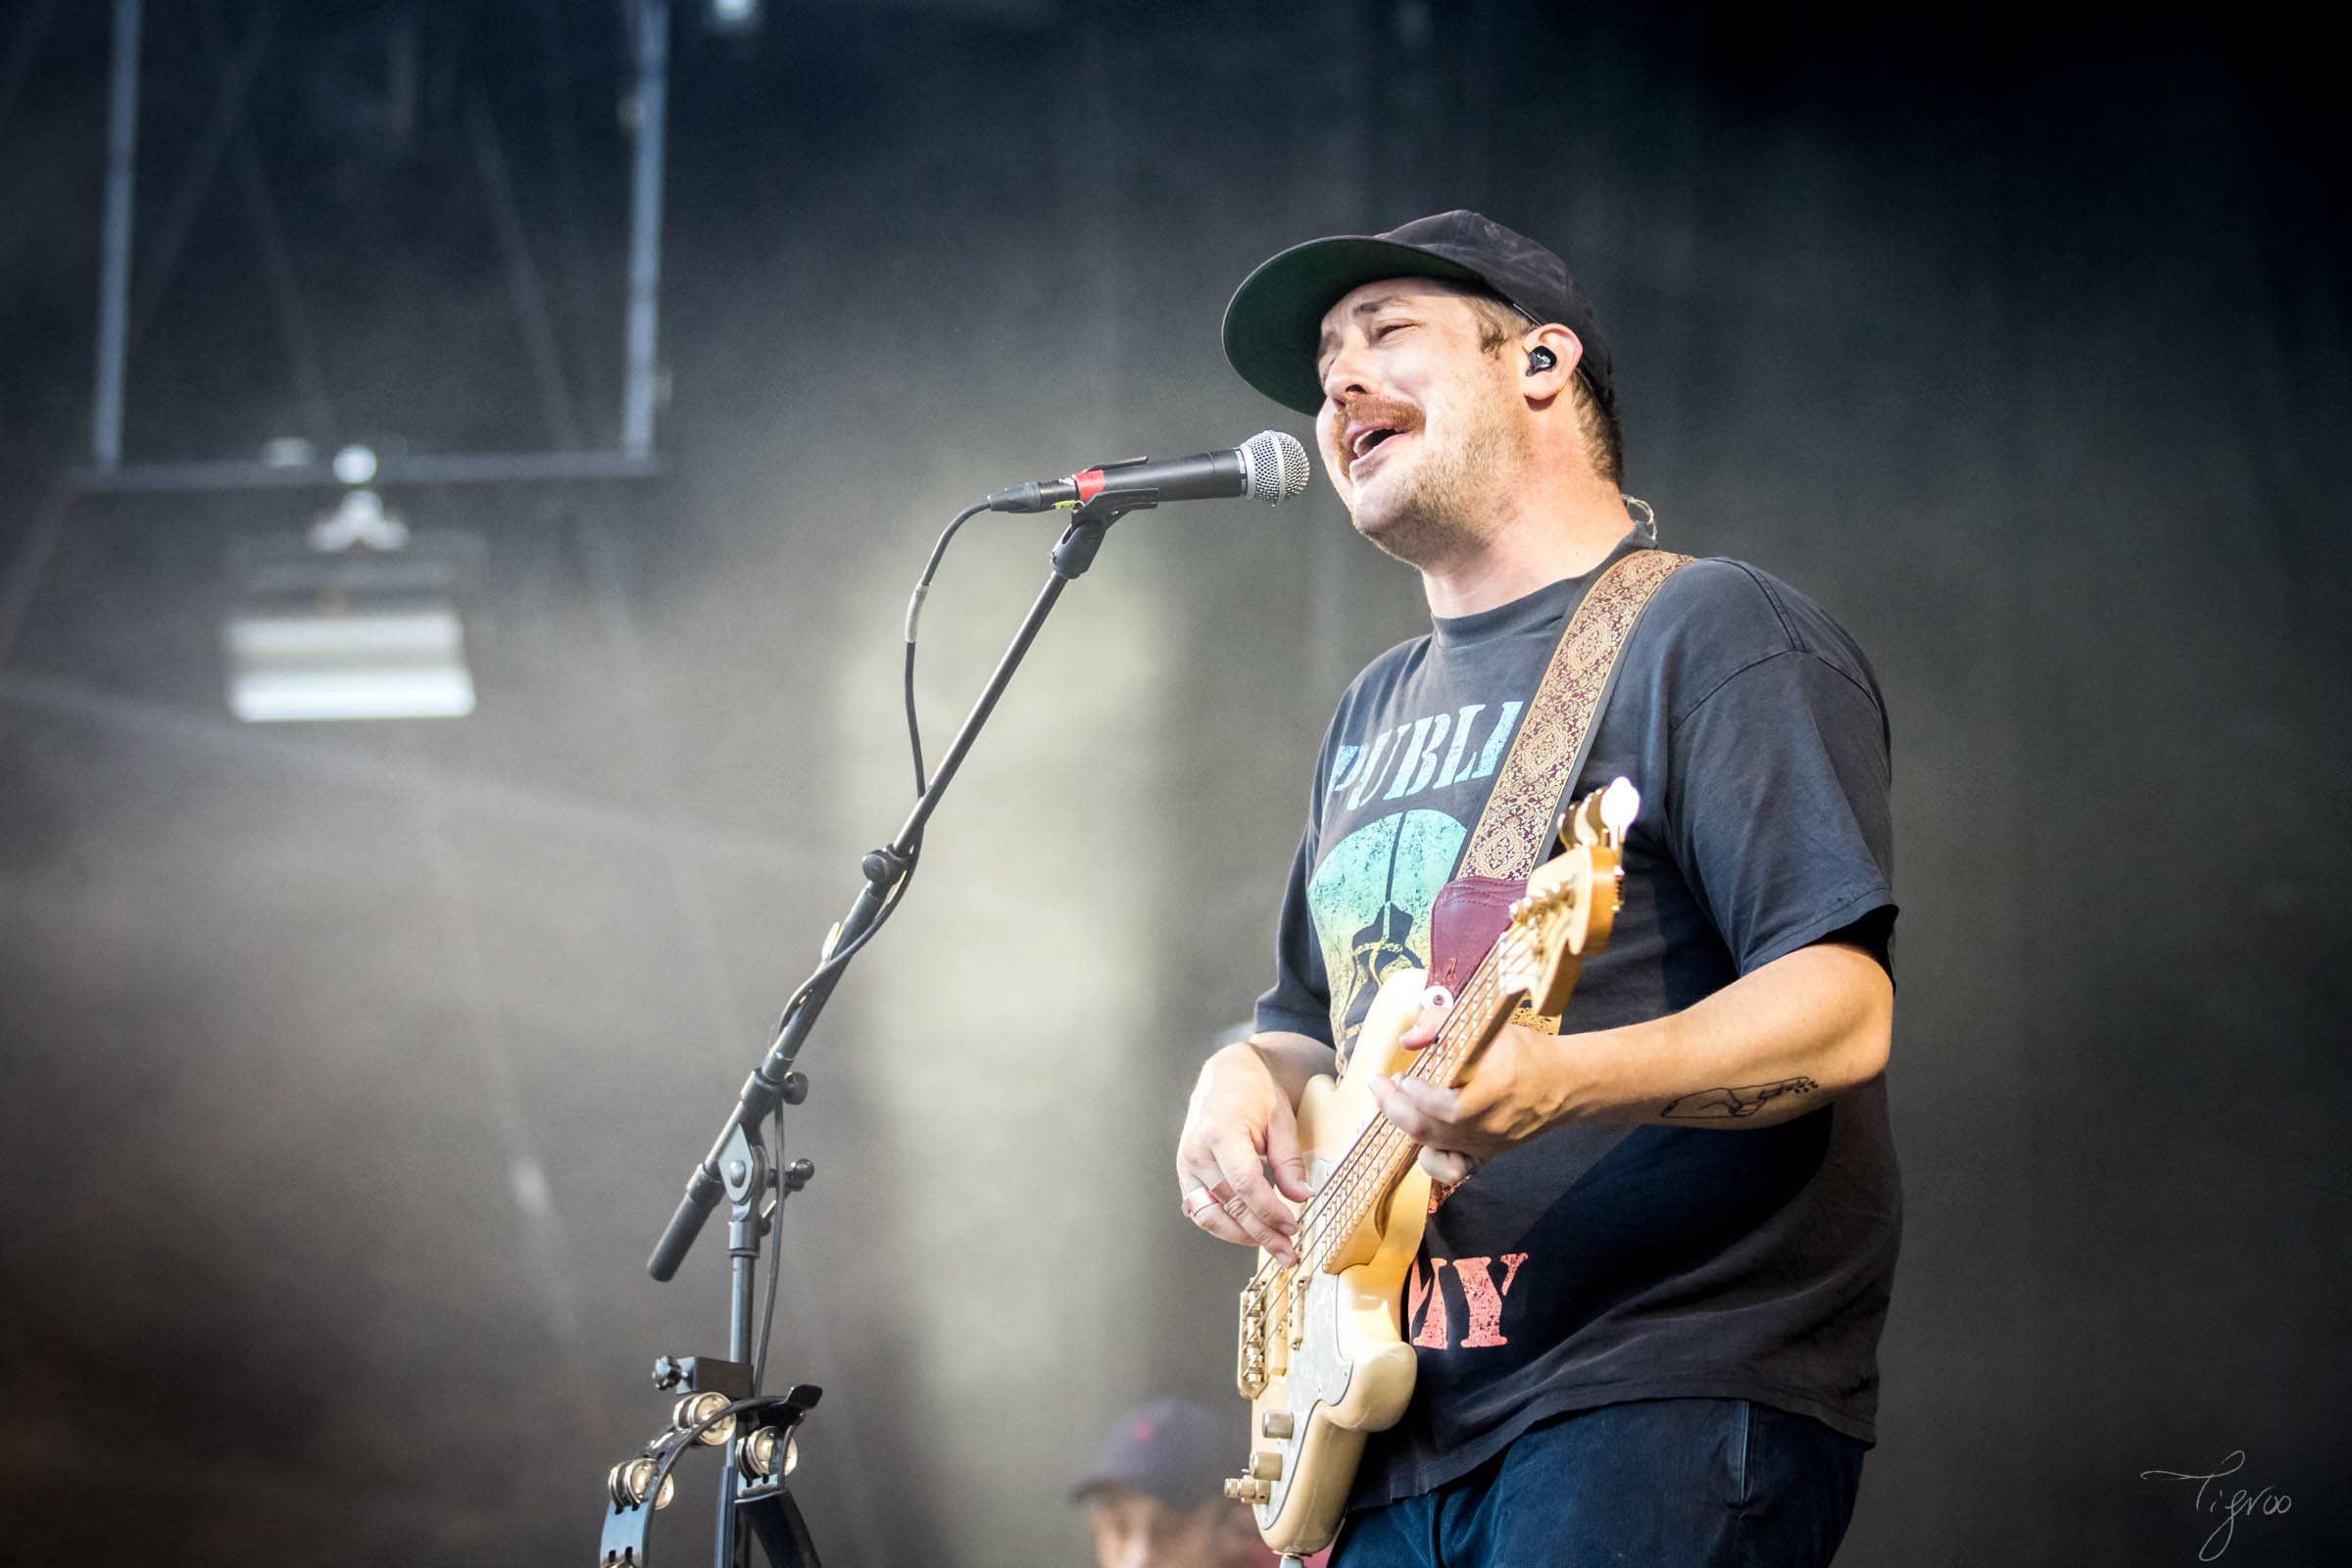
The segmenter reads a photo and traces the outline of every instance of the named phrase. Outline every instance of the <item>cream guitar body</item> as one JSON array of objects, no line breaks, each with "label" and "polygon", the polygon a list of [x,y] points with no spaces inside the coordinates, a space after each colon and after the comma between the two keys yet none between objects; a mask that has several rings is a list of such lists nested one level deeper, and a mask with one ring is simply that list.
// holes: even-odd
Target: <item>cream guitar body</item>
[{"label": "cream guitar body", "polygon": [[[1338,1272],[1312,1271],[1294,1315],[1288,1301],[1270,1303],[1265,1392],[1251,1401],[1252,1451],[1249,1478],[1266,1483],[1267,1496],[1252,1501],[1262,1538],[1277,1552],[1303,1556],[1322,1548],[1336,1533],[1367,1434],[1394,1426],[1410,1399],[1415,1378],[1415,1351],[1403,1342],[1396,1305],[1424,1235],[1431,1180],[1416,1164],[1407,1167],[1384,1204],[1336,1258]],[[1344,1077],[1317,1076],[1307,1084],[1297,1114],[1311,1186],[1322,1189],[1378,1111],[1370,1080],[1406,1069],[1414,1054],[1396,1046],[1420,1015],[1426,988],[1421,970],[1403,970],[1385,981],[1361,1029]]]},{"label": "cream guitar body", "polygon": [[1394,1426],[1410,1400],[1416,1376],[1415,1349],[1404,1341],[1400,1301],[1427,1225],[1431,1182],[1417,1164],[1418,1147],[1379,1114],[1371,1089],[1374,1077],[1400,1074],[1449,1087],[1462,1082],[1522,1003],[1552,1018],[1564,1009],[1586,955],[1604,947],[1617,906],[1623,837],[1640,806],[1634,786],[1622,779],[1581,801],[1561,822],[1566,852],[1543,865],[1511,907],[1510,922],[1456,997],[1435,1039],[1417,1052],[1398,1049],[1430,996],[1420,970],[1397,971],[1383,981],[1342,1076],[1310,1079],[1297,1112],[1312,1196],[1298,1210],[1298,1264],[1286,1267],[1264,1252],[1241,1299],[1237,1385],[1250,1406],[1250,1448],[1243,1474],[1225,1482],[1226,1494],[1249,1501],[1266,1544],[1287,1557],[1304,1557],[1330,1544],[1337,1532],[1368,1434]]}]

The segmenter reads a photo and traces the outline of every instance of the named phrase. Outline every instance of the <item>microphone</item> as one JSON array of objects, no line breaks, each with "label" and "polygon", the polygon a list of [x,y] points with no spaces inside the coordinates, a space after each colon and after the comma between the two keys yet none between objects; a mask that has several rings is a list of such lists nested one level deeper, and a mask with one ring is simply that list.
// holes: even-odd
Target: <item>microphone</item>
[{"label": "microphone", "polygon": [[1268,430],[1254,435],[1239,447],[1162,462],[1133,459],[1086,469],[1060,479],[1023,483],[989,496],[987,509],[1005,513],[1034,513],[1090,502],[1104,494],[1146,506],[1164,502],[1248,496],[1272,506],[1306,489],[1311,469],[1303,444],[1287,432]]}]

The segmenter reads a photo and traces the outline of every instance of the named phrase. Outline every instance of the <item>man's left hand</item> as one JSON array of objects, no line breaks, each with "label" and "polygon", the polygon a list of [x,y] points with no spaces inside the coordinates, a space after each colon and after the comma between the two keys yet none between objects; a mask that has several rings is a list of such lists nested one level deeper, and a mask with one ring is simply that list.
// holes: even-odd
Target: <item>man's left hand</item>
[{"label": "man's left hand", "polygon": [[[1497,1153],[1564,1120],[1569,1096],[1560,1038],[1508,1024],[1487,1049],[1465,1084],[1452,1090],[1401,1075],[1371,1080],[1383,1115],[1423,1147],[1418,1161],[1432,1179],[1445,1185],[1459,1182]],[[1435,1038],[1447,1010],[1430,1006],[1399,1044],[1419,1050]]]}]

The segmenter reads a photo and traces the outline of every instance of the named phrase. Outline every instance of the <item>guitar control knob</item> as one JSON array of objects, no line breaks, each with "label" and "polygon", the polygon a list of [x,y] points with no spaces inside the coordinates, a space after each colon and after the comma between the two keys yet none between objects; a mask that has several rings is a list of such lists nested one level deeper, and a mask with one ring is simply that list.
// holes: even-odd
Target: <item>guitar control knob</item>
[{"label": "guitar control knob", "polygon": [[1282,1456],[1278,1450],[1269,1448],[1256,1450],[1252,1456],[1249,1472],[1250,1476],[1261,1481],[1271,1481],[1280,1477],[1282,1473]]},{"label": "guitar control knob", "polygon": [[1266,1411],[1261,1417],[1261,1434],[1269,1439],[1288,1440],[1295,1434],[1295,1417],[1290,1411]]}]

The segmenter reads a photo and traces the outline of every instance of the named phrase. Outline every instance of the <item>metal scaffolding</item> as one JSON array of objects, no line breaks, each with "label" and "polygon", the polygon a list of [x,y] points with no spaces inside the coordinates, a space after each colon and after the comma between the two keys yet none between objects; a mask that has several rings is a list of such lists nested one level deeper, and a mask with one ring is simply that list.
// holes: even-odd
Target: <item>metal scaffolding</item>
[{"label": "metal scaffolding", "polygon": [[[658,327],[670,6],[666,0],[641,0],[633,9],[635,145],[630,183],[628,271],[618,448],[584,450],[538,273],[523,237],[495,126],[478,97],[468,110],[468,127],[478,172],[543,410],[550,447],[538,452],[381,456],[370,471],[373,484],[552,482],[650,477],[664,470],[654,441],[659,387]],[[123,416],[133,322],[131,273],[143,0],[115,0],[90,461],[72,473],[71,492],[169,492],[336,486],[347,482],[323,460],[282,466],[254,460],[140,464],[123,462]],[[273,19],[274,6],[258,13],[243,54],[231,53],[215,0],[195,0],[193,7],[220,81],[214,131],[205,139],[167,217],[165,266],[221,152],[231,151],[265,252],[265,265],[309,421],[331,438],[331,415],[307,324],[296,298],[272,198],[244,118],[243,98]]]}]

